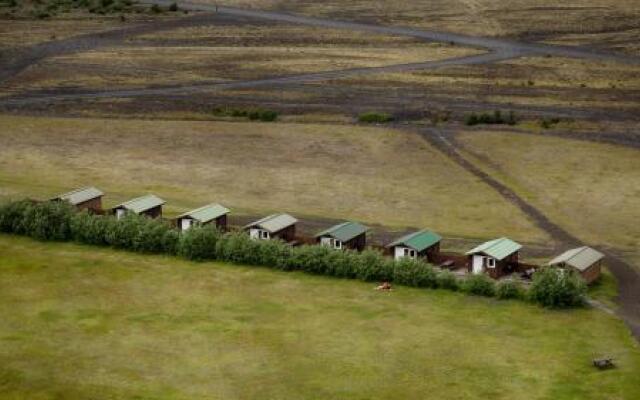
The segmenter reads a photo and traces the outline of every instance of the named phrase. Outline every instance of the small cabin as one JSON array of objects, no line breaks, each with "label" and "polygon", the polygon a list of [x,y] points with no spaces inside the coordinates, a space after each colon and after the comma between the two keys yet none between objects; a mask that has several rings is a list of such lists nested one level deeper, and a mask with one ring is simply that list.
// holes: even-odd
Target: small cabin
[{"label": "small cabin", "polygon": [[465,254],[468,256],[468,269],[470,273],[477,274],[485,273],[495,279],[497,279],[503,276],[517,271],[519,260],[519,251],[523,246],[505,237],[483,243]]},{"label": "small cabin", "polygon": [[605,255],[587,246],[572,249],[565,252],[551,260],[548,264],[549,266],[574,270],[581,275],[587,284],[591,284],[598,279],[601,273],[602,261]]},{"label": "small cabin", "polygon": [[68,192],[51,199],[51,201],[67,201],[77,209],[80,210],[87,210],[91,212],[102,212],[102,198],[105,193],[94,187],[85,187]]},{"label": "small cabin", "polygon": [[139,197],[120,204],[113,208],[112,210],[118,220],[123,217],[129,212],[153,218],[157,218],[162,216],[162,207],[165,203],[165,201],[154,195],[150,194],[145,196]]},{"label": "small cabin", "polygon": [[366,233],[370,228],[356,222],[344,222],[319,233],[315,237],[317,242],[321,245],[340,250],[347,249],[359,251],[363,251],[366,246]]},{"label": "small cabin", "polygon": [[279,239],[288,242],[292,242],[295,238],[297,219],[287,214],[273,214],[259,220],[246,225],[243,229],[249,232],[250,238],[257,240],[266,240]]},{"label": "small cabin", "polygon": [[428,230],[420,231],[408,234],[394,241],[386,246],[391,252],[395,260],[399,260],[403,258],[419,259],[423,259],[430,263],[435,263],[439,262],[440,243],[442,239],[439,235]]},{"label": "small cabin", "polygon": [[223,232],[227,231],[227,215],[229,214],[230,210],[219,204],[210,204],[182,214],[176,218],[176,226],[183,231],[189,230],[192,226],[199,226],[212,225],[214,226]]}]

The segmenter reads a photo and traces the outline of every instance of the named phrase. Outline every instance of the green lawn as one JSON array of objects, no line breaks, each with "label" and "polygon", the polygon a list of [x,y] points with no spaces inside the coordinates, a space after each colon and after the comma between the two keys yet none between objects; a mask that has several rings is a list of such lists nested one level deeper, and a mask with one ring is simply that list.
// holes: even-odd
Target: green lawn
[{"label": "green lawn", "polygon": [[[640,370],[640,351],[621,321],[595,309],[554,312],[520,302],[501,302],[447,292],[398,288],[389,294],[374,291],[371,284],[213,263],[196,264],[166,257],[145,256],[68,244],[43,244],[26,239],[0,235],[0,397],[15,399],[105,399],[109,398],[168,399],[363,399],[380,398],[487,399],[637,399],[640,395],[637,377]],[[619,368],[601,373],[590,366],[591,358],[601,354],[615,355]]]}]

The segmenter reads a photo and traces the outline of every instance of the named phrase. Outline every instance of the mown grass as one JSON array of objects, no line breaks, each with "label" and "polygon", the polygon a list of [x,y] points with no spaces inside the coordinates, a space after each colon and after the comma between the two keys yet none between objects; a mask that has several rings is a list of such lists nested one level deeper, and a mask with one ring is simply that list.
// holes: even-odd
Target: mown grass
[{"label": "mown grass", "polygon": [[[594,309],[553,312],[515,301],[502,302],[441,291],[427,291],[397,287],[391,294],[374,291],[371,284],[212,263],[197,264],[166,257],[144,256],[67,244],[46,244],[0,235],[0,393],[15,399],[52,398],[78,399],[135,398],[181,399],[324,398],[359,399],[372,398],[423,398],[425,394],[440,399],[544,399],[635,399],[640,393],[636,378],[640,368],[640,353],[621,320]],[[604,372],[596,371],[590,364],[592,357],[606,354],[615,356],[618,368]]]},{"label": "mown grass", "polygon": [[450,233],[456,236],[485,237],[507,235],[525,241],[544,242],[548,239],[516,208],[432,147],[417,135],[386,129],[332,125],[264,123],[192,122],[123,120],[76,119],[1,117],[4,127],[0,132],[0,196],[18,198],[24,196],[46,198],[74,187],[88,184],[95,185],[106,191],[105,206],[109,206],[141,193],[154,192],[168,201],[167,209],[170,214],[214,201],[227,205],[236,213],[290,212],[296,215],[354,219],[391,226],[425,226],[445,234]]}]

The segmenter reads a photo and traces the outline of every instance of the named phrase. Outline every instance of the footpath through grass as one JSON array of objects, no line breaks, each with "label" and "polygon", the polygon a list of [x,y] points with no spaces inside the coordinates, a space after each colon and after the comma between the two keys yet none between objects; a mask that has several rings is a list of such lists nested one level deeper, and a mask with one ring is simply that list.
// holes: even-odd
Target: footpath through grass
[{"label": "footpath through grass", "polygon": [[[396,398],[493,399],[636,399],[640,394],[637,378],[640,368],[640,351],[621,321],[597,310],[550,311],[518,302],[503,302],[442,291],[426,291],[399,287],[391,294],[374,291],[371,284],[213,263],[191,263],[168,257],[146,256],[68,244],[44,244],[25,239],[0,235],[0,397],[21,399],[148,398],[171,399],[338,398],[343,399]],[[601,373],[590,366],[591,358],[603,354],[615,356],[619,368]]]}]

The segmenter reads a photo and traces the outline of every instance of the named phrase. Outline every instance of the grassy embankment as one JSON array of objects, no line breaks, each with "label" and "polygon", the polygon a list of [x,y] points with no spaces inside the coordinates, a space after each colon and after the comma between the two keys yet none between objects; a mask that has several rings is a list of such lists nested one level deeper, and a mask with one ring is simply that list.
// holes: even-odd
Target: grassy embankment
[{"label": "grassy embankment", "polygon": [[[196,264],[167,257],[145,256],[68,244],[44,244],[21,238],[0,236],[0,393],[14,399],[53,398],[78,399],[135,398],[182,399],[193,398],[230,399],[269,398],[421,398],[426,393],[441,399],[520,399],[543,398],[566,399],[636,399],[640,393],[636,378],[640,370],[640,352],[620,320],[594,309],[553,312],[519,302],[501,302],[440,291],[415,290],[399,287],[392,293],[375,292],[369,284],[214,263]],[[592,358],[606,353],[616,357],[618,368],[603,373],[589,365]]]}]

